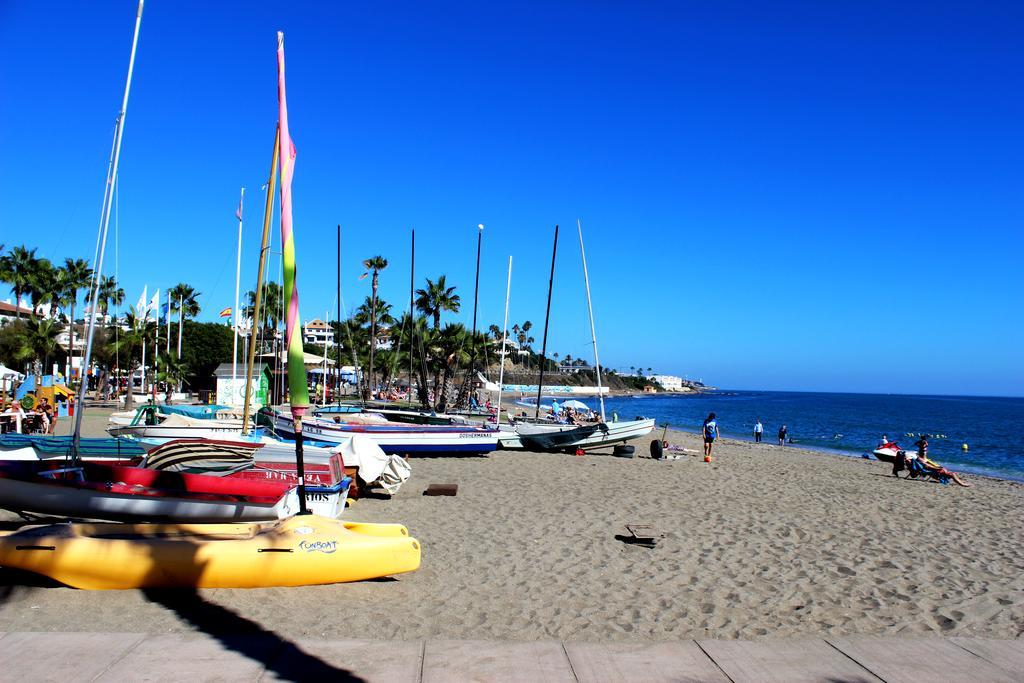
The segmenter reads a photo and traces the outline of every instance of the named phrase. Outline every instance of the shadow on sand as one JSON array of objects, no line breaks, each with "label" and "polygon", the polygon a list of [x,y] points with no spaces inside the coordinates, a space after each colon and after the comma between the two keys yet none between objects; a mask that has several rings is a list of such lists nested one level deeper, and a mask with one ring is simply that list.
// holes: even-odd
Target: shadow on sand
[{"label": "shadow on sand", "polygon": [[148,600],[172,612],[183,622],[217,640],[225,649],[233,651],[261,664],[282,680],[328,680],[354,683],[365,681],[347,670],[336,667],[311,654],[305,652],[298,646],[259,624],[228,609],[205,600],[197,591],[189,589],[143,589],[142,593]]}]

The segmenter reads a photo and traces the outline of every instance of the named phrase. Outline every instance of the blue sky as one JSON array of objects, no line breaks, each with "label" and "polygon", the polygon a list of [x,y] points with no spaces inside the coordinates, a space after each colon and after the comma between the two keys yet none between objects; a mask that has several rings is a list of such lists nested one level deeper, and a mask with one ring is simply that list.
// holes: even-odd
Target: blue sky
[{"label": "blue sky", "polygon": [[[480,304],[482,324],[501,323],[507,256],[514,256],[511,319],[533,321],[540,346],[553,225],[562,225],[548,351],[591,357],[575,219],[583,219],[602,359],[611,367],[647,366],[728,387],[914,393],[1024,394],[1021,254],[1024,250],[1024,58],[1019,48],[1024,9],[1019,3],[389,3],[212,3],[149,1],[145,13],[123,147],[116,247],[112,231],[106,273],[115,269],[132,303],[142,290],[187,281],[201,291],[205,320],[233,301],[237,189],[247,186],[243,289],[253,288],[265,181],[276,119],[275,30],[286,32],[290,118],[298,153],[294,195],[302,316],[320,316],[334,306],[335,224],[343,224],[343,296],[350,307],[370,291],[358,261],[382,253],[392,264],[382,275],[382,296],[401,308],[408,299],[408,229],[417,228],[417,282],[445,273],[464,298],[462,322],[471,318],[476,224],[486,223]],[[135,1],[0,3],[0,37],[5,47],[0,133],[5,163],[0,165],[0,243],[34,245],[50,259],[92,255],[112,128],[124,83]]]}]

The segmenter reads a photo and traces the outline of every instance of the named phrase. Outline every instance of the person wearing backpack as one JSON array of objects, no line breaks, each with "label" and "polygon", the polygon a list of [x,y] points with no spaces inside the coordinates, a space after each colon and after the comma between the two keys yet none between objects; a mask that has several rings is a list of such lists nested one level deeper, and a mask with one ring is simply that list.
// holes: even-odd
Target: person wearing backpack
[{"label": "person wearing backpack", "polygon": [[704,422],[702,430],[704,445],[704,454],[706,458],[711,456],[714,441],[719,435],[716,419],[716,415],[712,411]]}]

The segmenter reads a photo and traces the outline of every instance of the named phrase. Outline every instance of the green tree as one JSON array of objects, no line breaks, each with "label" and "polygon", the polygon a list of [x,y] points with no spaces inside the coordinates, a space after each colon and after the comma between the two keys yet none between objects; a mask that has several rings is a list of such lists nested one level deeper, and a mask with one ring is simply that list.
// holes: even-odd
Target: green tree
[{"label": "green tree", "polygon": [[[67,258],[64,265],[62,282],[66,300],[70,305],[69,328],[69,343],[67,365],[69,375],[72,365],[72,357],[74,353],[75,312],[79,290],[91,286],[93,271],[84,259],[75,259]],[[83,374],[86,369],[82,368]]]},{"label": "green tree", "polygon": [[158,364],[161,369],[156,375],[156,381],[164,382],[168,390],[168,398],[171,392],[171,387],[183,383],[188,384],[187,378],[188,374],[188,364],[172,353],[163,351],[158,354]]},{"label": "green tree", "polygon": [[15,355],[19,361],[41,360],[47,372],[50,365],[50,358],[62,352],[62,348],[57,341],[57,337],[63,332],[63,325],[55,319],[51,318],[42,319],[32,315],[27,321],[21,347]]},{"label": "green tree", "polygon": [[109,305],[117,307],[123,304],[125,295],[123,288],[119,287],[114,277],[110,276],[102,276],[100,282],[97,303],[98,312],[104,316],[109,315]]},{"label": "green tree", "polygon": [[188,284],[184,283],[179,283],[170,289],[171,303],[171,311],[176,312],[182,310],[184,319],[195,318],[200,313],[201,307],[198,301],[198,297],[202,294]]},{"label": "green tree", "polygon": [[447,410],[448,398],[451,393],[454,375],[459,366],[469,361],[470,356],[466,349],[468,333],[464,326],[456,323],[446,325],[440,332],[435,341],[436,356],[435,361],[441,372],[440,391],[435,393],[436,403],[436,410],[443,413]]},{"label": "green tree", "polygon": [[459,312],[461,307],[461,297],[454,293],[456,288],[446,286],[446,275],[441,275],[436,282],[426,278],[426,288],[416,290],[415,304],[417,309],[426,316],[432,318],[434,330],[440,329],[440,318],[443,311]]},{"label": "green tree", "polygon": [[[262,329],[267,330],[276,329],[281,320],[283,297],[283,289],[277,282],[264,282],[261,300],[260,320]],[[245,308],[244,313],[247,317],[254,317],[256,293],[254,289],[247,293],[248,304]]]},{"label": "green tree", "polygon": [[56,316],[56,310],[60,303],[63,288],[59,272],[47,258],[41,258],[34,261],[32,270],[29,276],[29,285],[28,294],[31,301],[34,315],[40,305],[48,303],[50,307],[50,317]]},{"label": "green tree", "polygon": [[29,290],[31,286],[30,278],[35,266],[36,259],[36,248],[30,250],[23,246],[16,246],[10,252],[0,257],[0,281],[10,285],[15,295],[16,317],[21,318],[20,306],[22,298]]},{"label": "green tree", "polygon": [[388,265],[388,261],[381,256],[377,255],[362,261],[362,266],[372,272],[372,290],[371,313],[370,319],[371,323],[369,357],[369,393],[364,398],[373,398],[373,393],[376,389],[374,363],[377,324],[376,307],[379,284],[379,272],[385,269]]}]

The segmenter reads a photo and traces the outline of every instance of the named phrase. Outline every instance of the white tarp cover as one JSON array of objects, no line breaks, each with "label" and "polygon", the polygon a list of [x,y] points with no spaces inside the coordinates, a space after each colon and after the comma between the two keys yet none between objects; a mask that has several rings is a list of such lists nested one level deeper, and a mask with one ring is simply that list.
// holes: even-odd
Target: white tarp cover
[{"label": "white tarp cover", "polygon": [[331,452],[340,452],[346,465],[358,467],[358,476],[364,483],[369,484],[376,482],[390,494],[395,494],[411,474],[411,467],[401,456],[394,454],[388,455],[374,442],[367,437],[354,434],[348,442],[335,448]]}]

